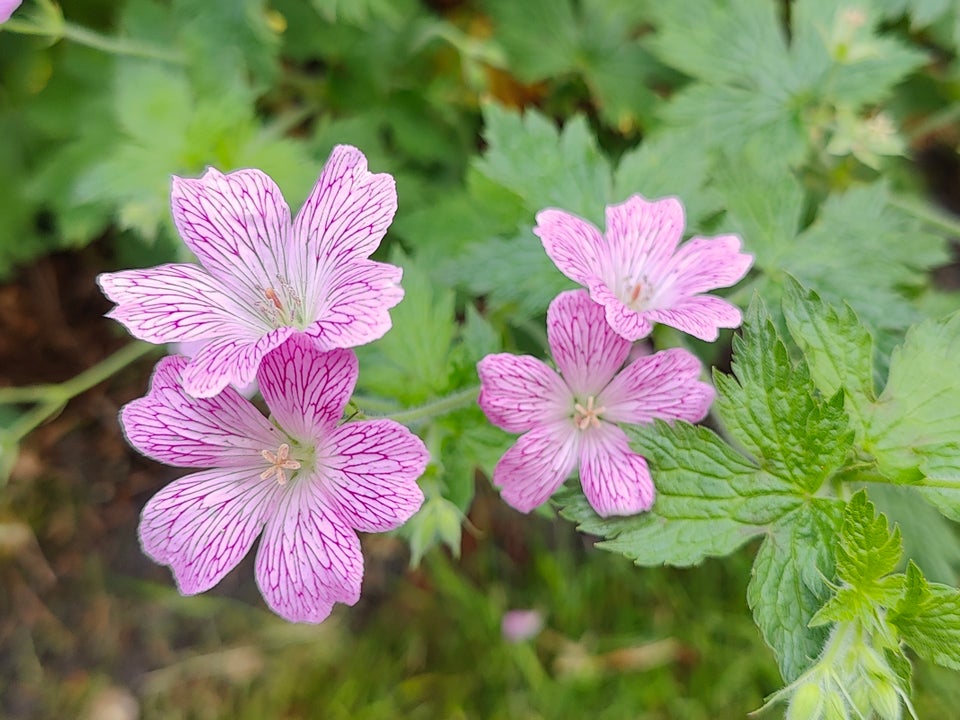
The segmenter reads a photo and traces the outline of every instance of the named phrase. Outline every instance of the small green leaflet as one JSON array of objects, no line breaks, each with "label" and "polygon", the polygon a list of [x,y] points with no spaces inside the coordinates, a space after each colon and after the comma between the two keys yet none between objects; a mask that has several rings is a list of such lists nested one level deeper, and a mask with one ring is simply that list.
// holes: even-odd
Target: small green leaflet
[{"label": "small green leaflet", "polygon": [[919,656],[931,662],[960,671],[960,590],[946,585],[928,582],[914,563],[907,567],[905,584],[906,591],[896,608],[888,617],[890,623],[899,629],[903,639]]}]

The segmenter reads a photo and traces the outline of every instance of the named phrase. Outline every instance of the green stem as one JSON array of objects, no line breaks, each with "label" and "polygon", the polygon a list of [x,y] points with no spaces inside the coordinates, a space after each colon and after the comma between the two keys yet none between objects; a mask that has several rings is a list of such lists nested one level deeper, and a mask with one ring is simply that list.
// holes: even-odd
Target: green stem
[{"label": "green stem", "polygon": [[54,41],[64,38],[85,46],[110,54],[153,59],[175,64],[183,64],[183,58],[177,53],[152,45],[135,40],[107,36],[69,22],[64,22],[62,26],[55,29],[23,21],[10,20],[1,27],[4,30],[26,35],[50,37]]},{"label": "green stem", "polygon": [[30,394],[38,404],[22,415],[3,432],[5,441],[17,442],[61,408],[66,402],[110,377],[124,367],[157,348],[158,346],[139,341],[127,345],[97,364],[63,383],[22,388],[0,388],[0,403],[20,402]]},{"label": "green stem", "polygon": [[891,205],[904,211],[925,223],[939,228],[955,236],[960,236],[960,220],[922,200],[900,195],[891,195],[889,201]]},{"label": "green stem", "polygon": [[409,425],[457,410],[475,403],[479,392],[479,386],[473,386],[418,407],[383,416],[374,416],[369,419],[391,419],[402,424]]}]

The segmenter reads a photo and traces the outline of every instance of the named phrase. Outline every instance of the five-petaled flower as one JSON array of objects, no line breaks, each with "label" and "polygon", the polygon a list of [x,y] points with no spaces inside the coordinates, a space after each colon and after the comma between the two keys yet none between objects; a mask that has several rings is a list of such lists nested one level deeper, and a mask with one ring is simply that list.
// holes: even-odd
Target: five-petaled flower
[{"label": "five-petaled flower", "polygon": [[502,488],[502,497],[515,508],[527,513],[547,500],[577,466],[585,496],[599,515],[629,515],[651,508],[655,491],[645,459],[629,449],[626,434],[616,423],[649,424],[655,419],[697,421],[704,417],[715,395],[712,386],[697,379],[702,368],[698,359],[684,349],[671,349],[640,357],[622,368],[632,344],[614,332],[605,321],[603,308],[590,300],[585,290],[559,294],[548,308],[548,342],[560,374],[535,357],[506,354],[488,355],[477,364],[482,386],[478,402],[491,422],[509,432],[524,433],[495,466],[492,482]]},{"label": "five-petaled flower", "polygon": [[311,339],[298,334],[265,356],[257,374],[258,385],[272,415],[269,420],[230,386],[214,398],[194,398],[185,392],[184,377],[189,366],[186,357],[169,356],[158,363],[147,395],[124,406],[121,417],[128,441],[145,455],[170,465],[206,469],[180,478],[161,490],[144,507],[139,530],[143,550],[158,563],[171,566],[181,593],[194,594],[211,588],[244,557],[262,531],[256,562],[256,580],[267,603],[277,613],[290,621],[321,622],[337,602],[354,604],[359,597],[364,564],[356,531],[377,532],[397,528],[418,510],[424,498],[416,482],[429,458],[423,442],[400,423],[383,419],[338,424],[359,372],[356,357],[351,350],[320,351]]},{"label": "five-petaled flower", "polygon": [[211,168],[199,179],[173,178],[172,207],[174,221],[186,245],[198,257],[200,265],[182,263],[102,274],[97,278],[105,294],[118,305],[108,314],[125,325],[135,337],[154,343],[203,341],[202,347],[183,369],[184,388],[194,397],[212,397],[229,384],[244,386],[254,379],[263,356],[294,335],[308,334],[322,350],[354,347],[380,338],[392,326],[388,311],[402,299],[401,268],[368,259],[384,236],[397,208],[396,186],[390,174],[370,174],[365,157],[356,147],[335,147],[309,197],[291,224],[290,211],[274,181],[254,168],[223,174]]},{"label": "five-petaled flower", "polygon": [[589,289],[591,298],[604,307],[607,322],[623,338],[634,341],[647,336],[656,322],[671,326],[706,341],[716,340],[720,329],[740,326],[742,315],[737,307],[719,297],[703,294],[710,290],[735,284],[746,274],[753,260],[751,255],[740,252],[740,239],[733,235],[692,239],[678,248],[684,229],[683,207],[676,198],[649,201],[636,194],[623,203],[606,207],[606,232],[603,236],[596,227],[582,218],[558,209],[547,209],[538,213],[534,233],[540,237],[549,256],[565,275]]}]

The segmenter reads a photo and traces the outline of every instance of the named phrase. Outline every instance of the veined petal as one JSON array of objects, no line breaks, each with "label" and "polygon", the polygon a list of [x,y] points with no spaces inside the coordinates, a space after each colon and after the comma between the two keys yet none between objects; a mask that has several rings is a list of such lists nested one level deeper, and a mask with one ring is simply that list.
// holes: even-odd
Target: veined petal
[{"label": "veined petal", "polygon": [[257,378],[263,396],[276,422],[288,433],[299,440],[313,444],[315,440],[337,424],[352,393],[358,376],[358,363],[355,355],[349,350],[322,351],[314,340],[301,334],[294,336],[268,354],[261,363]]},{"label": "veined petal", "polygon": [[353,605],[359,598],[363,572],[363,560],[358,536],[322,501],[316,478],[300,477],[284,492],[279,493],[276,514],[267,521],[256,559],[256,580],[265,600],[273,611],[289,621],[319,623],[328,616],[335,601]]},{"label": "veined petal", "polygon": [[647,337],[652,331],[653,327],[649,313],[638,312],[626,306],[605,283],[598,281],[590,283],[590,296],[593,301],[603,306],[605,315],[606,321],[615,333],[630,343]]},{"label": "veined petal", "polygon": [[324,448],[317,453],[318,476],[328,503],[351,528],[364,532],[380,532],[393,529],[403,524],[420,508],[424,497],[416,481],[423,472],[429,459],[429,454],[422,440],[402,425],[389,419],[346,423],[332,432]]},{"label": "veined petal", "polygon": [[615,422],[623,422],[635,424],[651,424],[654,419],[672,420],[681,419],[690,422],[696,422],[704,418],[716,393],[712,386],[699,380],[702,367],[698,358],[684,349],[674,348],[638,358],[622,370],[603,391],[597,399],[598,405],[605,408],[603,418]]},{"label": "veined petal", "polygon": [[592,507],[600,516],[621,515],[630,515],[650,509],[654,501],[655,489],[645,459],[630,449],[624,432],[617,426],[602,422],[599,427],[592,427],[582,433],[580,448],[580,479],[585,496]]},{"label": "veined petal", "polygon": [[324,349],[356,347],[380,338],[392,327],[391,319],[388,311],[402,300],[404,292],[399,283],[402,276],[402,268],[389,264],[366,260],[359,260],[338,270],[325,287],[325,297],[315,315],[317,320],[304,331],[316,339]]},{"label": "veined petal", "polygon": [[590,223],[577,216],[558,209],[547,209],[536,214],[537,226],[532,230],[541,240],[548,255],[562,273],[574,281],[585,285],[590,276],[606,276],[609,265],[609,247],[598,229]]},{"label": "veined petal", "polygon": [[294,220],[292,234],[297,250],[290,254],[291,272],[297,279],[296,284],[305,288],[307,298],[324,295],[325,284],[336,269],[359,259],[366,259],[376,250],[385,235],[397,209],[397,197],[394,178],[386,173],[374,174],[369,172],[365,155],[355,147],[340,144],[333,149],[316,184]]},{"label": "veined petal", "polygon": [[161,343],[207,339],[240,332],[264,332],[266,327],[260,319],[225,292],[223,286],[200,267],[192,264],[168,264],[152,268],[99,274],[97,281],[105,295],[118,306],[106,315],[123,324],[134,336],[148,342]]},{"label": "veined petal", "polygon": [[606,320],[604,308],[591,300],[587,292],[583,290],[562,292],[550,304],[547,315],[547,332],[551,353],[565,381],[575,396],[597,395],[612,378],[622,365],[630,351],[630,343],[611,329]]},{"label": "veined petal", "polygon": [[252,305],[263,301],[263,290],[274,288],[286,280],[286,257],[289,245],[290,211],[277,185],[263,171],[247,169],[225,174],[209,167],[200,179],[173,178],[171,200],[174,221],[185,243],[209,272],[228,287],[239,298]]},{"label": "veined petal", "polygon": [[521,512],[529,512],[548,500],[570,475],[578,460],[578,445],[580,434],[572,420],[562,420],[538,426],[520,437],[515,445],[506,452],[494,469],[493,483],[501,488],[501,496],[505,502]]},{"label": "veined petal", "polygon": [[623,277],[613,278],[605,277],[610,283],[628,279],[633,282],[641,275],[649,279],[659,277],[673,254],[682,237],[684,225],[684,215],[682,206],[676,198],[670,197],[650,202],[640,195],[634,195],[621,204],[608,206],[606,212],[606,237],[609,243],[613,267],[616,273]]},{"label": "veined petal", "polygon": [[505,353],[487,355],[477,365],[481,386],[478,403],[490,422],[509,432],[522,433],[542,423],[572,417],[574,401],[571,391],[557,373],[541,361],[531,356],[517,356]]},{"label": "veined petal", "polygon": [[740,251],[741,241],[735,234],[711,238],[694,238],[683,244],[666,267],[667,275],[660,281],[667,286],[663,289],[678,297],[690,296],[718,288],[732,286],[745,276],[753,261],[753,256]]},{"label": "veined petal", "polygon": [[276,429],[251,403],[231,387],[214,397],[199,399],[189,396],[183,388],[182,373],[188,362],[185,357],[169,356],[157,363],[148,394],[125,405],[121,412],[121,423],[129,443],[143,454],[160,462],[181,467],[250,466],[259,463],[262,449],[276,448],[282,441]]},{"label": "veined petal", "polygon": [[683,299],[668,309],[649,310],[646,314],[651,320],[676,328],[705,341],[717,340],[719,328],[736,328],[742,323],[742,314],[738,308],[722,298],[710,295],[699,295]]},{"label": "veined petal", "polygon": [[251,334],[218,339],[205,345],[188,363],[183,373],[184,385],[187,392],[195,397],[212,397],[229,385],[243,386],[251,382],[255,377],[262,358],[296,332],[293,328],[283,327],[258,336]]},{"label": "veined petal", "polygon": [[139,527],[139,535],[144,552],[156,562],[171,567],[181,594],[193,594],[205,591],[217,584],[247,553],[260,532],[278,486],[260,479],[260,468],[238,468],[209,470],[188,475],[169,484],[150,499],[143,510]]}]

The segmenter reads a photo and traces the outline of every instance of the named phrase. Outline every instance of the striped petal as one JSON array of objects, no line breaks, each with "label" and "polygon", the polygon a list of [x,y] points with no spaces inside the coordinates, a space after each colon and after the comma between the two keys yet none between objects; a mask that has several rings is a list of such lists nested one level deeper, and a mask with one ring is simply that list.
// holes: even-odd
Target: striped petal
[{"label": "striped petal", "polygon": [[630,515],[649,510],[654,501],[655,490],[645,459],[630,450],[625,433],[619,427],[602,422],[599,427],[591,428],[583,433],[580,446],[580,479],[584,494],[593,509],[603,517],[614,515]]},{"label": "striped petal", "polygon": [[541,361],[531,356],[517,356],[505,353],[488,355],[478,363],[477,368],[481,383],[481,388],[478,404],[492,423],[509,432],[523,433],[541,423],[554,421],[572,416],[574,400],[571,392],[558,374]]},{"label": "striped petal", "polygon": [[501,488],[501,496],[505,502],[521,512],[529,512],[547,501],[570,475],[577,463],[579,434],[572,421],[566,420],[538,426],[520,437],[515,445],[506,452],[494,469],[493,483]]}]

